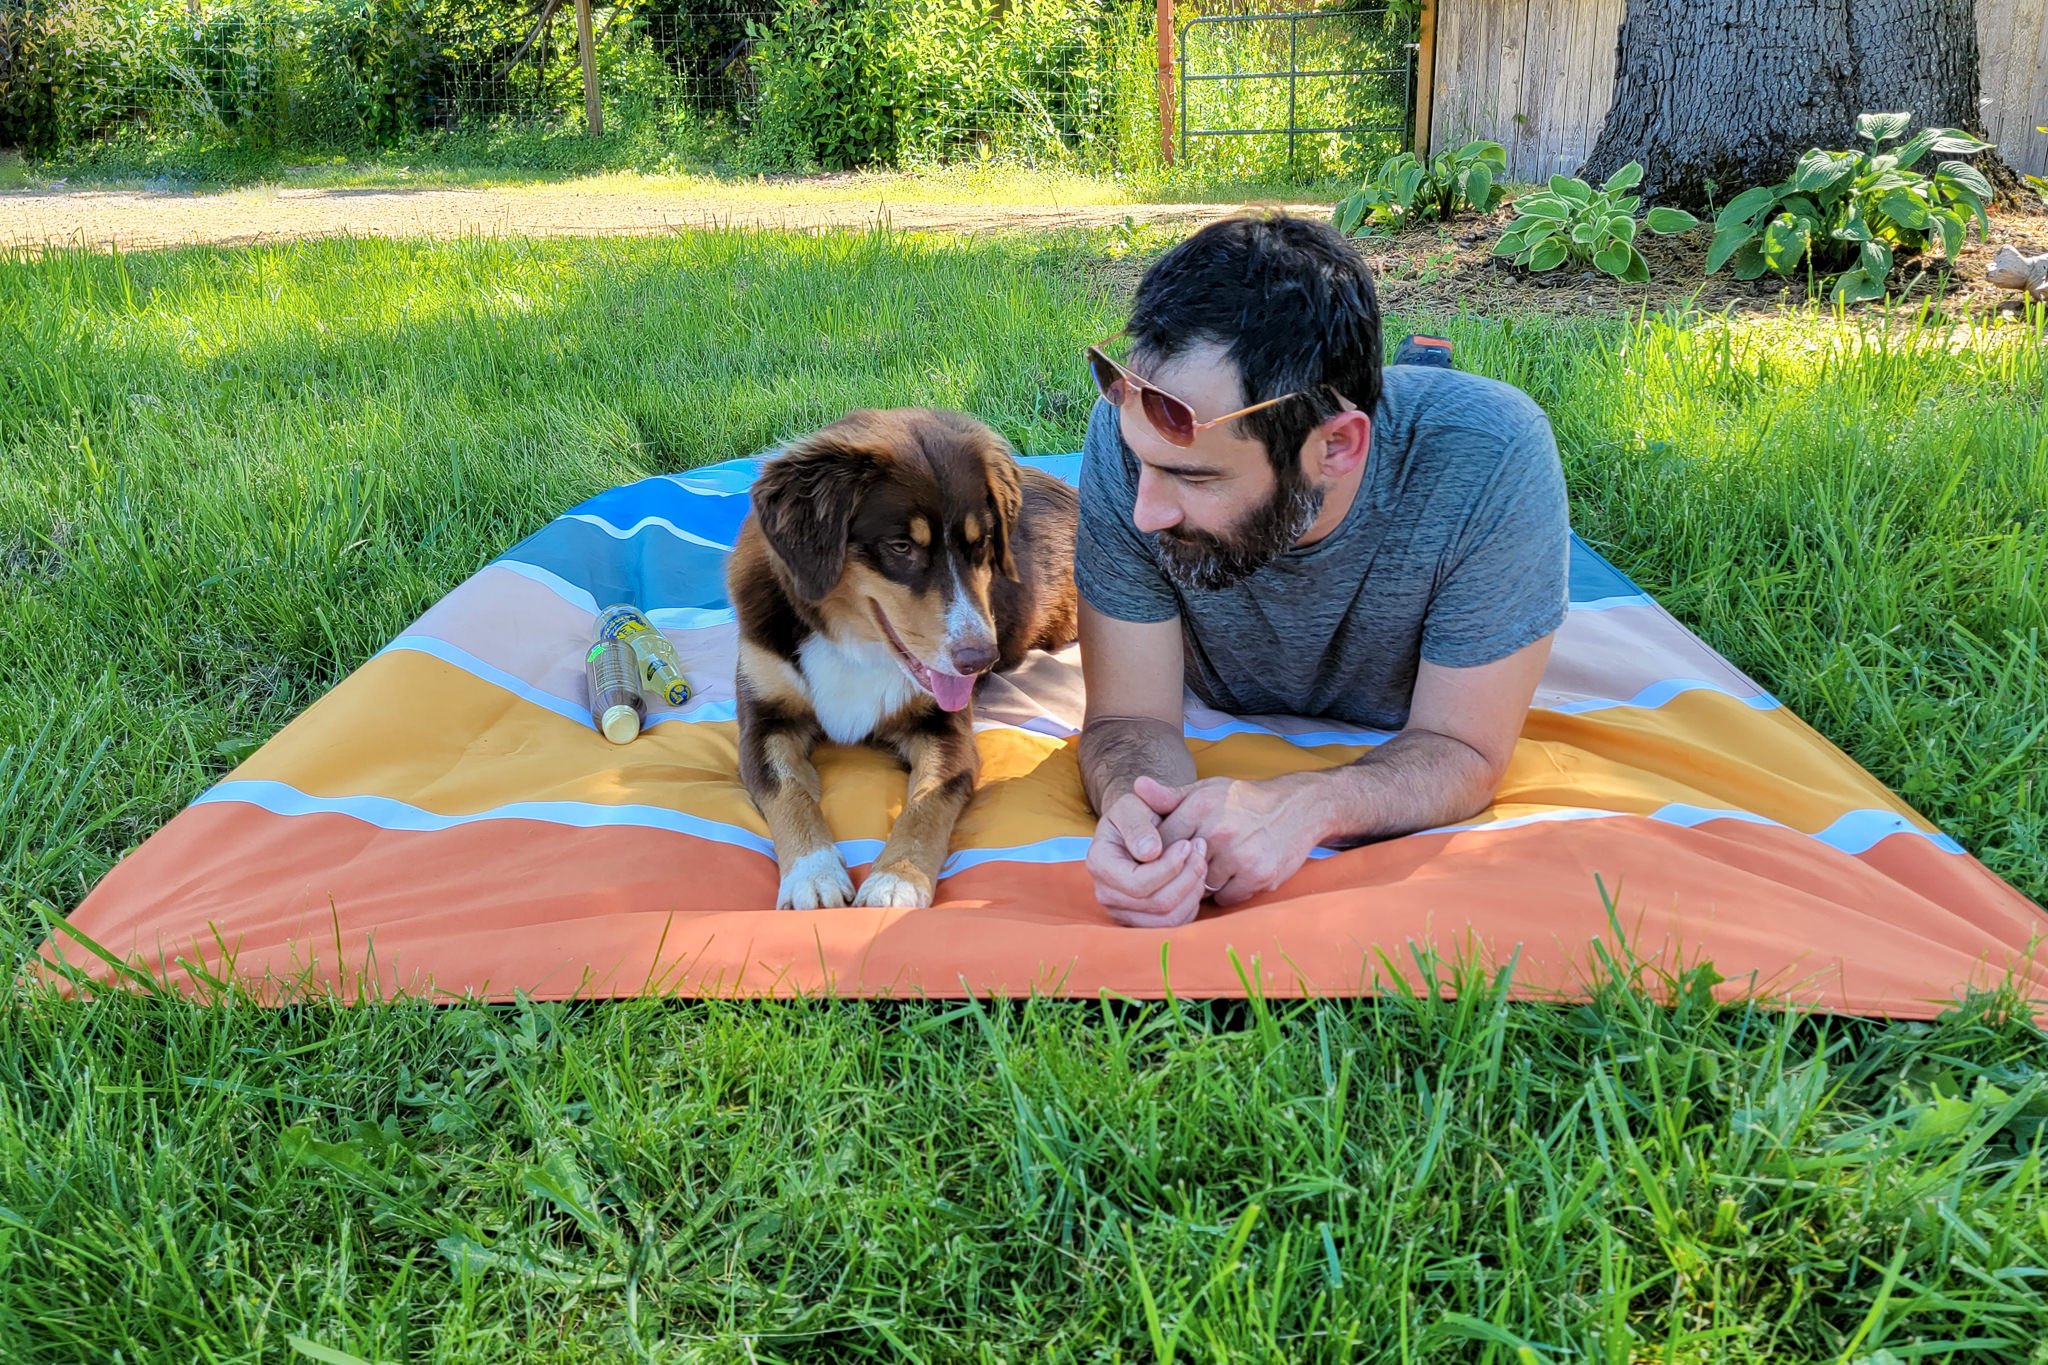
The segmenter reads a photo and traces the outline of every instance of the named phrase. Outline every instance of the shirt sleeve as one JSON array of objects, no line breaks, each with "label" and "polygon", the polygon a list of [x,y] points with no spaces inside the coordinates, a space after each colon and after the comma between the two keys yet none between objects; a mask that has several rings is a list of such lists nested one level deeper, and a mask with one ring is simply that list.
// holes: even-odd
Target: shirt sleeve
[{"label": "shirt sleeve", "polygon": [[1477,667],[1496,661],[1543,638],[1561,626],[1568,608],[1569,520],[1564,480],[1554,436],[1547,419],[1539,410],[1503,445],[1500,460],[1450,553],[1426,613],[1421,652],[1425,661],[1444,667]]},{"label": "shirt sleeve", "polygon": [[1179,614],[1178,598],[1154,556],[1148,540],[1134,526],[1132,516],[1136,498],[1134,459],[1127,454],[1120,434],[1116,409],[1099,399],[1092,414],[1083,450],[1075,569],[1077,588],[1090,605],[1105,615],[1125,622],[1146,623],[1170,620]]}]

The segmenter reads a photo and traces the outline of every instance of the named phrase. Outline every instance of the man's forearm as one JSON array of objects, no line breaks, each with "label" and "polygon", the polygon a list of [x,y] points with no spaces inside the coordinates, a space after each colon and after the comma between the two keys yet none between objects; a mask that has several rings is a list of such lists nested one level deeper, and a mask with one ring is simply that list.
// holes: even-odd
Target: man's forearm
[{"label": "man's forearm", "polygon": [[1094,720],[1086,725],[1081,735],[1080,762],[1085,789],[1092,808],[1100,815],[1118,797],[1129,791],[1139,776],[1150,776],[1165,784],[1177,786],[1195,781],[1196,767],[1180,727],[1156,720],[1114,717]]},{"label": "man's forearm", "polygon": [[1320,844],[1329,847],[1346,847],[1465,819],[1488,805],[1497,790],[1498,774],[1481,752],[1459,740],[1430,731],[1410,730],[1393,737],[1362,759],[1344,767],[1303,775],[1310,784]]}]

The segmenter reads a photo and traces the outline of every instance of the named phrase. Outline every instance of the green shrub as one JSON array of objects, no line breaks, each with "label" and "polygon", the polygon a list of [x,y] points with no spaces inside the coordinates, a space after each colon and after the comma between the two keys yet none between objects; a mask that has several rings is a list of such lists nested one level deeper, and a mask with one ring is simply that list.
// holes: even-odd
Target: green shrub
[{"label": "green shrub", "polygon": [[765,0],[639,0],[626,23],[645,34],[647,45],[675,78],[662,93],[673,93],[695,110],[735,110],[742,96],[748,38],[748,17],[764,8]]},{"label": "green shrub", "polygon": [[1993,190],[1981,173],[1964,161],[1943,160],[1930,178],[1911,169],[1930,152],[1969,154],[1992,147],[1951,128],[1925,128],[1892,153],[1880,150],[1910,126],[1909,113],[1863,114],[1857,121],[1857,135],[1871,144],[1868,151],[1807,150],[1785,182],[1743,190],[1718,214],[1706,268],[1710,274],[1732,263],[1737,280],[1756,279],[1768,271],[1785,277],[1805,263],[1814,274],[1835,277],[1834,298],[1851,301],[1882,297],[1897,248],[1920,253],[1938,240],[1947,261],[1956,261],[1973,218],[1984,236],[1990,227],[1984,210]]},{"label": "green shrub", "polygon": [[754,42],[750,69],[759,94],[752,111],[753,157],[766,165],[837,168],[951,157],[963,151],[1022,155],[1035,160],[1111,165],[1127,162],[1133,145],[1149,160],[1156,133],[1150,118],[1149,28],[1134,44],[1136,4],[1091,4],[1084,0],[794,0],[769,21],[750,21]]},{"label": "green shrub", "polygon": [[897,117],[905,77],[895,47],[895,13],[885,5],[864,0],[790,0],[770,22],[749,21],[754,46],[753,69],[759,92],[753,126],[757,154],[768,164],[839,169],[894,162],[897,150]]},{"label": "green shrub", "polygon": [[1507,155],[1500,143],[1476,139],[1456,149],[1440,152],[1426,162],[1406,151],[1386,160],[1359,190],[1338,204],[1332,216],[1335,227],[1349,235],[1365,235],[1374,230],[1397,231],[1418,221],[1448,221],[1465,207],[1484,214],[1496,208],[1503,197]]},{"label": "green shrub", "polygon": [[20,148],[32,154],[43,150],[55,125],[49,73],[58,47],[49,19],[56,7],[46,0],[0,0],[0,147]]},{"label": "green shrub", "polygon": [[1590,267],[1629,282],[1640,283],[1649,280],[1648,264],[1635,243],[1640,227],[1665,235],[1682,233],[1696,227],[1698,219],[1679,209],[1653,207],[1641,221],[1635,216],[1641,200],[1628,192],[1643,179],[1643,166],[1630,161],[1596,189],[1575,178],[1552,176],[1547,190],[1518,197],[1514,202],[1518,216],[1494,248],[1494,255],[1512,257],[1517,265],[1541,273],[1569,263]]}]

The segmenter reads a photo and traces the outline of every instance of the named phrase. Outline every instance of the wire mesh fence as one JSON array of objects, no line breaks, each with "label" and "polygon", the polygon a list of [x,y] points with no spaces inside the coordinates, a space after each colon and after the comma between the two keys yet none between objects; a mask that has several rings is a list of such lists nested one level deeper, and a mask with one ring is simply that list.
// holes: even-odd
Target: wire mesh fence
[{"label": "wire mesh fence", "polygon": [[[1162,160],[1154,0],[615,0],[592,8],[593,64],[607,133],[658,140],[722,139],[727,157],[754,168],[833,168],[997,157],[1107,171],[1155,170]],[[586,99],[573,0],[0,0],[0,143],[47,154],[109,141],[221,140],[309,150],[387,146],[411,137],[474,129],[581,130]],[[1396,11],[1316,13],[1298,24],[1274,21],[1269,0],[1186,0],[1174,11],[1192,45],[1176,72],[1197,76],[1174,111],[1186,130],[1238,129],[1232,136],[1188,139],[1188,154],[1231,174],[1312,174],[1354,169],[1358,157],[1397,147],[1408,106],[1404,44],[1413,25]],[[1275,133],[1290,126],[1392,129],[1393,133]]]},{"label": "wire mesh fence", "polygon": [[1179,47],[1177,128],[1182,161],[1217,171],[1251,174],[1269,171],[1278,160],[1295,176],[1318,176],[1372,166],[1409,144],[1414,87],[1414,14],[1399,8],[1286,8],[1253,0],[1254,8],[1197,13],[1181,21]]}]

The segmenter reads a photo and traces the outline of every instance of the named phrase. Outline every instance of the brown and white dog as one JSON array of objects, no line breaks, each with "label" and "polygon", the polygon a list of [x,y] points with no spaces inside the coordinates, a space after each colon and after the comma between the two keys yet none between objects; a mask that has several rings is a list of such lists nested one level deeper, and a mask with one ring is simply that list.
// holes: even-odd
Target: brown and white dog
[{"label": "brown and white dog", "polygon": [[[1049,475],[1019,465],[1001,436],[965,414],[924,409],[858,410],[769,458],[752,488],[752,513],[743,524],[727,569],[739,638],[736,684],[741,776],[772,833],[780,877],[778,909],[929,905],[958,815],[974,790],[979,770],[970,711],[975,684],[988,670],[1014,667],[1033,648],[1059,648],[1075,638],[1077,612],[1073,568],[1078,506],[1074,490]],[[909,768],[906,803],[857,895],[820,810],[821,787],[811,752],[826,739],[891,748]]]}]

